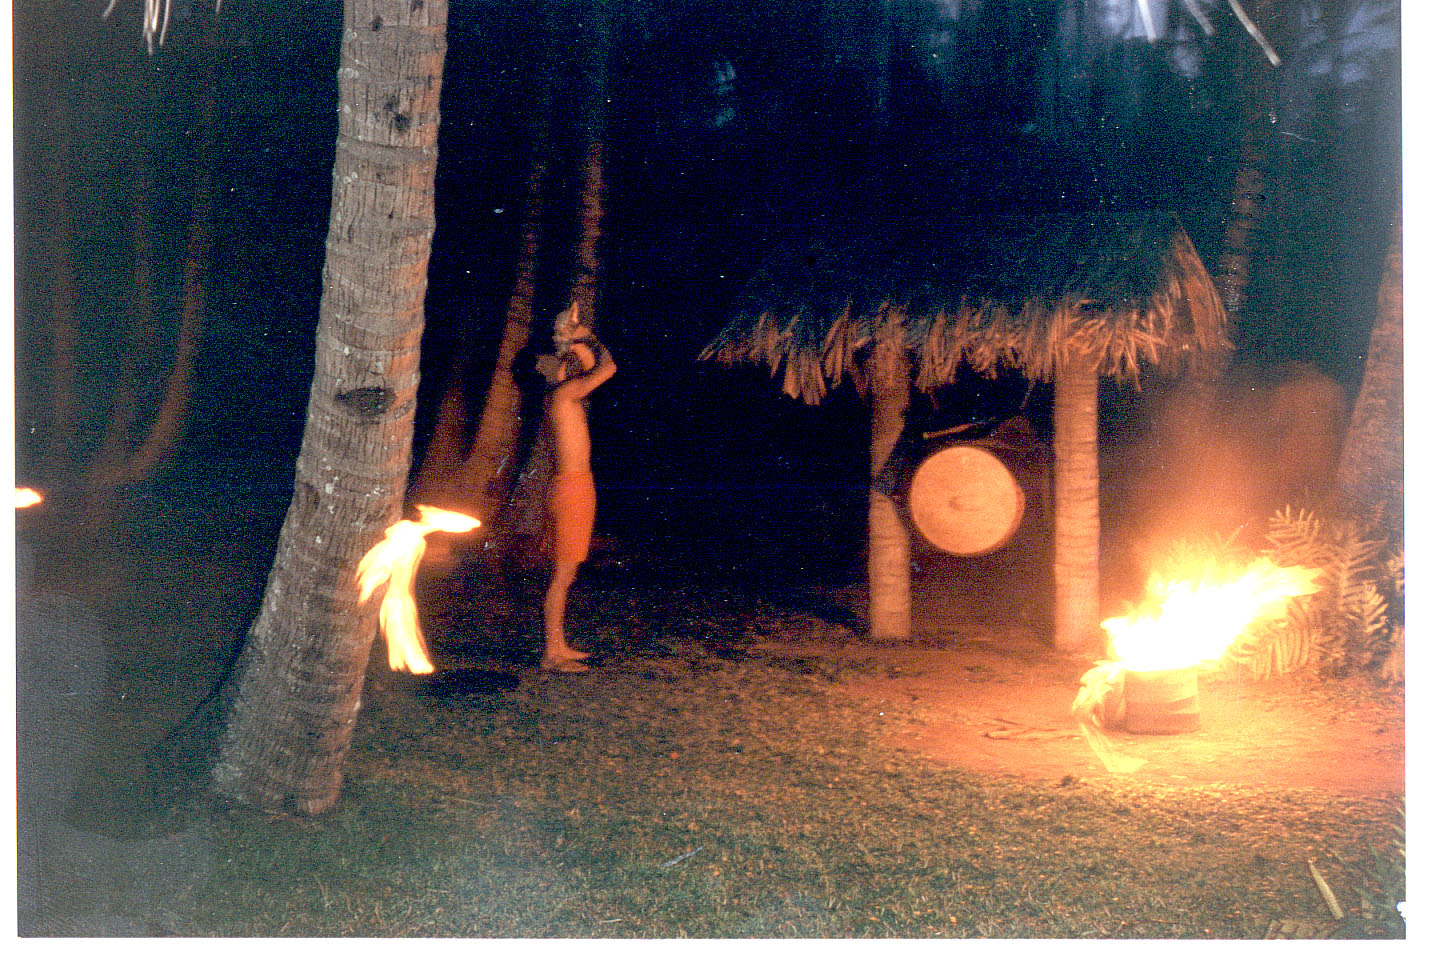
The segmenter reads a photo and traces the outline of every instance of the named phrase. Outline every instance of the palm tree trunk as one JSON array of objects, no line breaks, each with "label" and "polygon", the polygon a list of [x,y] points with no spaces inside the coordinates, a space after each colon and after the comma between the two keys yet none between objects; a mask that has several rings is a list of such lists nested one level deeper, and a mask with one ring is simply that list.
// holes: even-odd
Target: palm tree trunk
[{"label": "palm tree trunk", "polygon": [[516,359],[528,340],[533,322],[537,268],[544,211],[544,187],[548,172],[548,127],[551,99],[550,84],[546,83],[535,111],[531,155],[527,182],[526,215],[506,319],[482,411],[466,458],[457,473],[454,484],[458,500],[489,528],[504,506],[515,473],[523,399],[512,369]]},{"label": "palm tree trunk", "polygon": [[554,100],[553,22],[546,16],[539,28],[542,32],[541,79],[535,104],[530,115],[529,144],[531,153],[526,183],[525,217],[506,316],[481,414],[472,435],[466,438],[461,416],[464,384],[457,367],[453,368],[437,423],[436,434],[422,467],[416,495],[452,504],[453,508],[477,517],[489,531],[504,506],[516,473],[523,398],[513,372],[515,360],[529,339],[533,323],[537,271],[545,208],[545,186],[549,173],[550,129]]},{"label": "palm tree trunk", "polygon": [[433,431],[410,494],[412,501],[464,512],[469,508],[450,493],[449,488],[464,464],[467,448],[467,416],[464,338],[454,337],[452,344],[452,354]]},{"label": "palm tree trunk", "polygon": [[1387,530],[1399,541],[1403,532],[1404,506],[1403,333],[1403,262],[1401,213],[1396,211],[1378,298],[1376,318],[1371,332],[1363,377],[1341,453],[1336,486],[1340,507],[1360,516],[1378,513]]},{"label": "palm tree trunk", "polygon": [[594,135],[587,146],[584,162],[584,180],[581,194],[579,215],[581,236],[576,248],[576,271],[572,289],[572,300],[579,305],[579,317],[595,329],[600,305],[600,258],[599,247],[602,236],[605,194],[604,163],[604,150],[599,135]]},{"label": "palm tree trunk", "polygon": [[1260,207],[1264,192],[1264,158],[1262,154],[1262,133],[1255,127],[1260,121],[1252,119],[1242,133],[1240,161],[1237,168],[1229,212],[1225,222],[1222,245],[1214,280],[1227,311],[1233,319],[1243,313],[1246,305],[1246,294],[1250,276],[1254,245],[1260,217]]},{"label": "palm tree trunk", "polygon": [[183,435],[196,356],[199,349],[207,303],[207,273],[212,256],[214,222],[213,191],[213,118],[215,90],[213,63],[208,69],[208,82],[201,94],[199,129],[198,167],[183,270],[181,313],[173,361],[162,401],[143,442],[124,462],[115,464],[99,478],[100,484],[110,486],[131,483],[153,476]]},{"label": "palm tree trunk", "polygon": [[132,304],[135,312],[126,335],[117,333],[125,339],[125,352],[110,402],[110,416],[96,452],[87,471],[86,484],[90,510],[104,514],[112,505],[111,478],[120,472],[129,453],[139,409],[140,370],[148,359],[154,335],[155,314],[154,261],[150,200],[153,190],[144,157],[138,163],[132,197]]},{"label": "palm tree trunk", "polygon": [[586,115],[587,137],[579,215],[580,236],[576,249],[576,269],[572,284],[571,300],[579,305],[578,316],[595,330],[599,311],[601,259],[600,252],[606,196],[604,144],[606,136],[606,105],[609,88],[609,64],[612,40],[608,3],[604,0],[592,0],[592,36],[589,41],[588,84],[589,101]]},{"label": "palm tree trunk", "polygon": [[[869,541],[868,570],[870,601],[870,635],[876,640],[904,640],[911,636],[910,542],[908,530],[894,500],[872,487],[869,492]],[[909,369],[904,355],[895,356],[882,349],[875,351],[869,376],[871,399],[870,473],[873,481],[887,462],[903,430],[910,391]]]},{"label": "palm tree trunk", "polygon": [[135,482],[152,476],[168,456],[183,434],[196,355],[200,344],[206,300],[204,273],[210,260],[211,207],[209,197],[208,175],[202,174],[190,229],[183,280],[183,300],[175,354],[160,407],[143,442],[127,460],[101,478],[102,484],[113,485]]},{"label": "palm tree trunk", "polygon": [[[601,246],[606,192],[604,163],[605,107],[608,98],[609,66],[612,38],[608,4],[601,0],[592,3],[592,31],[587,68],[589,99],[586,112],[587,138],[582,174],[583,180],[578,204],[579,236],[575,248],[570,300],[578,304],[578,316],[598,333],[598,312],[600,308]],[[544,481],[553,473],[553,440],[548,423],[541,422],[513,497],[514,534],[522,541],[535,542],[544,536],[548,517],[541,499],[546,488]],[[542,551],[528,550],[526,556],[537,556]]]},{"label": "palm tree trunk", "polygon": [[434,225],[434,188],[441,79],[445,54],[446,0],[346,0],[340,49],[338,126],[330,224],[316,343],[316,364],[293,492],[259,614],[249,631],[228,695],[233,703],[212,774],[216,793],[240,803],[310,814],[325,812],[337,803],[371,646],[378,630],[374,608],[360,609],[354,576],[358,562],[400,516],[408,471],[418,376],[427,270]]},{"label": "palm tree trunk", "polygon": [[1100,655],[1099,586],[1098,378],[1094,364],[1083,358],[1071,358],[1056,371],[1054,409],[1055,501],[1054,568],[1055,589],[1054,642],[1058,651],[1094,657]]}]

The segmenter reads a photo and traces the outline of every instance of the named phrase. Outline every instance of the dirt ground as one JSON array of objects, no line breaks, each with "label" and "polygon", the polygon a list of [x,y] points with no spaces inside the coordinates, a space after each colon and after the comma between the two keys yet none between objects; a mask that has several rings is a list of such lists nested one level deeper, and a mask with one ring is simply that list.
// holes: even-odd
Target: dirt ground
[{"label": "dirt ground", "polygon": [[855,643],[782,644],[771,648],[786,655],[831,661],[864,660],[873,665],[867,676],[847,681],[857,693],[905,708],[891,736],[894,743],[936,762],[985,773],[1044,780],[1124,776],[1159,785],[1256,787],[1317,790],[1348,795],[1400,795],[1405,789],[1403,694],[1396,691],[1349,696],[1344,686],[1283,679],[1259,683],[1203,676],[1200,683],[1200,728],[1197,732],[1171,735],[1137,735],[1109,731],[1111,746],[1123,756],[1145,761],[1133,774],[1111,774],[1071,719],[1070,708],[1089,663],[1060,658],[1051,647],[1023,633],[974,630],[939,648],[889,647]]}]

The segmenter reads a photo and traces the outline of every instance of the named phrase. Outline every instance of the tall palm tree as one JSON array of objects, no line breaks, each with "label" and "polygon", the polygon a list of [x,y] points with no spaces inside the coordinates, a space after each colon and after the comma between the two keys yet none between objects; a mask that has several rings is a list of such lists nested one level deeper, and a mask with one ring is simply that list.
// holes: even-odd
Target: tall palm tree
[{"label": "tall palm tree", "polygon": [[[207,306],[207,275],[212,256],[214,223],[214,110],[217,93],[216,67],[212,59],[206,63],[195,126],[198,163],[182,271],[180,315],[171,367],[159,406],[144,437],[122,462],[111,462],[91,476],[94,483],[103,487],[133,483],[153,475],[170,454],[184,433],[191,387]],[[207,27],[213,48],[216,29],[213,18]]]},{"label": "tall palm tree", "polygon": [[591,7],[587,87],[589,98],[586,113],[586,140],[579,214],[580,237],[576,247],[576,268],[570,300],[578,304],[581,321],[596,329],[600,303],[601,243],[607,193],[605,176],[606,106],[610,85],[609,79],[612,42],[612,24],[607,0],[592,0]]},{"label": "tall palm tree", "polygon": [[[72,164],[66,156],[66,139],[63,131],[60,135],[59,157],[47,166],[55,205],[45,247],[46,257],[51,270],[48,302],[51,345],[50,364],[50,438],[44,459],[62,470],[71,469],[76,428],[78,349],[78,340],[75,328],[76,304],[76,277],[72,204]],[[68,125],[62,121],[62,130]]]},{"label": "tall palm tree", "polygon": [[86,483],[90,509],[103,511],[112,506],[114,480],[123,474],[140,414],[140,392],[148,377],[148,361],[155,351],[157,316],[155,269],[155,245],[154,182],[149,169],[149,157],[136,158],[131,196],[132,285],[131,299],[134,312],[123,340],[125,351],[110,399],[110,415],[96,453],[87,470]]},{"label": "tall palm tree", "polygon": [[212,775],[216,793],[242,803],[311,814],[327,811],[337,802],[376,624],[374,609],[361,609],[354,577],[358,562],[400,515],[409,466],[428,263],[433,232],[440,89],[446,46],[447,0],[345,0],[339,70],[339,110],[331,212],[316,344],[316,362],[294,488],[259,614],[251,627],[227,693],[231,708]]}]

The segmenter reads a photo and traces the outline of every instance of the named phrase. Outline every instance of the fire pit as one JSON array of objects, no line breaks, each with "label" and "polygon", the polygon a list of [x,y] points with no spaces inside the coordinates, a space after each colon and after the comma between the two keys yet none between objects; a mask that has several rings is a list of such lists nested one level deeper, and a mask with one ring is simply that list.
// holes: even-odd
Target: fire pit
[{"label": "fire pit", "polygon": [[1102,730],[1120,728],[1131,734],[1178,734],[1200,729],[1198,678],[1202,666],[1218,663],[1235,641],[1257,620],[1282,616],[1289,598],[1316,592],[1319,569],[1303,567],[1279,567],[1264,557],[1241,569],[1226,569],[1214,564],[1183,577],[1152,576],[1146,601],[1128,616],[1110,618],[1101,623],[1109,638],[1109,657],[1085,674],[1071,710],[1088,742],[1112,772],[1129,772],[1142,762],[1122,756],[1106,738]]}]

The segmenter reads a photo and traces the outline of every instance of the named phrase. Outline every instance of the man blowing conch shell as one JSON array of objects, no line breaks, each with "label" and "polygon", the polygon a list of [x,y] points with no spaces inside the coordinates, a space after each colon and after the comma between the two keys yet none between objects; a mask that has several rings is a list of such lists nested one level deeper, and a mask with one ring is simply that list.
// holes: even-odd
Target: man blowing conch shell
[{"label": "man blowing conch shell", "polygon": [[591,467],[591,443],[585,399],[618,370],[612,356],[578,317],[578,305],[574,304],[556,318],[554,333],[555,354],[540,357],[536,368],[545,378],[549,389],[545,400],[546,414],[554,435],[556,460],[549,493],[549,507],[554,526],[554,568],[544,602],[545,647],[541,666],[546,670],[571,673],[587,670],[583,661],[589,654],[568,646],[564,633],[564,616],[568,593],[589,550],[596,509],[596,492]]}]

